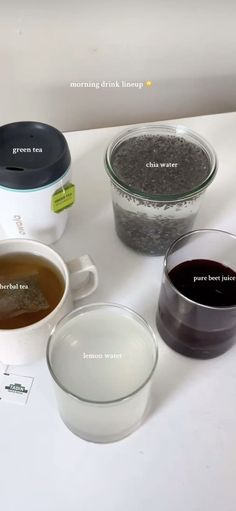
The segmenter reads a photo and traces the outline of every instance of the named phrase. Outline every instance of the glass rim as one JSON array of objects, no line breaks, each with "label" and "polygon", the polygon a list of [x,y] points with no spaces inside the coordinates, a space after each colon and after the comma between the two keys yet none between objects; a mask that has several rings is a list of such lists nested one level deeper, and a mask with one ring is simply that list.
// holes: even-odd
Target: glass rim
[{"label": "glass rim", "polygon": [[227,310],[236,310],[236,304],[232,306],[212,306],[203,304],[199,302],[193,300],[187,297],[176,288],[169,276],[167,265],[167,260],[170,255],[170,253],[175,245],[180,241],[185,238],[187,238],[200,233],[217,233],[224,234],[231,237],[236,241],[236,235],[227,231],[222,230],[218,229],[199,229],[190,231],[182,235],[172,242],[167,251],[164,257],[164,262],[163,271],[169,283],[172,288],[180,297],[185,299],[188,302],[192,304],[197,305],[203,308],[212,310],[216,311]]},{"label": "glass rim", "polygon": [[[111,140],[106,149],[104,161],[106,171],[113,184],[117,186],[122,191],[138,199],[156,202],[176,202],[190,199],[204,191],[213,180],[218,168],[218,161],[216,153],[211,144],[203,137],[194,131],[181,124],[172,125],[170,124],[159,124],[146,124],[136,126],[123,130]],[[210,170],[206,179],[196,187],[189,191],[181,194],[146,194],[128,185],[117,176],[112,167],[111,158],[114,149],[129,137],[129,135],[142,133],[146,131],[148,132],[155,131],[158,130],[162,130],[166,132],[166,134],[178,135],[183,137],[186,135],[192,139],[191,142],[201,147],[207,155],[210,166]]]},{"label": "glass rim", "polygon": [[[111,302],[96,302],[82,306],[75,309],[63,316],[53,328],[49,337],[46,350],[46,359],[49,371],[52,378],[59,388],[72,397],[80,401],[93,405],[112,405],[127,400],[141,391],[151,379],[156,368],[159,354],[156,336],[153,329],[143,317],[132,309],[126,306]],[[142,324],[150,334],[153,343],[155,359],[152,368],[147,377],[142,384],[138,386],[135,390],[130,393],[115,399],[105,400],[93,400],[84,398],[70,391],[61,383],[59,378],[54,373],[50,359],[50,349],[52,340],[58,330],[61,326],[82,313],[91,310],[101,309],[102,308],[114,308],[127,313]]]}]

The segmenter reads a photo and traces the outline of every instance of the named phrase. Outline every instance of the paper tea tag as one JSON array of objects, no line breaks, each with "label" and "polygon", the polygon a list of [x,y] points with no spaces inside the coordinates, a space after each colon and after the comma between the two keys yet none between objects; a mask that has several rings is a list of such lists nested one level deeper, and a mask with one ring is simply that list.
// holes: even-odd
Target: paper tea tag
[{"label": "paper tea tag", "polygon": [[65,209],[70,207],[74,204],[75,200],[75,185],[71,183],[69,183],[63,187],[59,189],[52,195],[51,208],[55,213],[59,213]]},{"label": "paper tea tag", "polygon": [[6,401],[14,403],[21,404],[25,405],[27,403],[32,386],[34,378],[27,376],[23,376],[10,373],[5,373],[0,376],[0,407],[2,401]]}]

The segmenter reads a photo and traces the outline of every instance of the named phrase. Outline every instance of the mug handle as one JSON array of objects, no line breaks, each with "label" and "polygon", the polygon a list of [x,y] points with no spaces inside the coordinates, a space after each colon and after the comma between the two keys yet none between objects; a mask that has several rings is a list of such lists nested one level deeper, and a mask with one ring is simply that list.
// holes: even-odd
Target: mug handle
[{"label": "mug handle", "polygon": [[[79,258],[74,259],[66,263],[70,276],[70,283],[73,301],[83,298],[89,295],[94,292],[98,285],[98,274],[97,269],[94,263],[89,255],[84,255]],[[81,282],[80,278],[82,273],[87,273],[87,277]]]}]

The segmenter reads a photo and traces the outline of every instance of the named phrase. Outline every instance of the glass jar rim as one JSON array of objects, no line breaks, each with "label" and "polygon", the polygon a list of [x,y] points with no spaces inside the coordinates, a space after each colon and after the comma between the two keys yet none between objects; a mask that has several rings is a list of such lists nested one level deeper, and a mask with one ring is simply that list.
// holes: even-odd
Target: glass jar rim
[{"label": "glass jar rim", "polygon": [[[122,402],[134,396],[144,388],[150,380],[156,368],[158,359],[158,348],[155,334],[152,328],[145,319],[131,308],[119,304],[106,302],[93,303],[79,307],[73,310],[60,319],[58,323],[53,328],[48,340],[46,352],[46,359],[49,371],[54,381],[64,392],[80,401],[93,405],[110,405]],[[135,390],[128,394],[115,399],[101,401],[84,398],[72,392],[64,386],[54,372],[50,358],[50,349],[53,337],[59,328],[64,324],[82,313],[92,310],[103,309],[109,308],[118,309],[127,313],[142,324],[150,334],[150,338],[152,338],[155,356],[152,368],[144,382],[135,389]]]},{"label": "glass jar rim", "polygon": [[[194,131],[182,125],[160,124],[154,123],[156,124],[146,124],[136,126],[123,130],[110,141],[105,153],[105,169],[113,184],[117,186],[121,191],[134,197],[143,200],[163,203],[168,202],[176,202],[191,199],[203,192],[213,180],[218,168],[218,162],[215,150],[207,140]],[[131,136],[133,139],[137,133],[137,135],[148,134],[154,132],[158,134],[158,131],[163,132],[167,135],[173,135],[181,137],[188,136],[191,142],[196,145],[200,146],[207,156],[210,164],[210,170],[207,178],[196,187],[187,192],[175,194],[147,194],[136,189],[128,185],[117,176],[112,167],[111,159],[113,151],[124,141]]]}]

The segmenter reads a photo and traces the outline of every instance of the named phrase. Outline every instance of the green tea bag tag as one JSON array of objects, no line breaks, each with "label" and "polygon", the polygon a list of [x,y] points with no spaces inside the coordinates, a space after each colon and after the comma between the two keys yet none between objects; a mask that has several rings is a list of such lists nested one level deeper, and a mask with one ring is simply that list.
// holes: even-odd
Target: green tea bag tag
[{"label": "green tea bag tag", "polygon": [[70,207],[74,204],[75,200],[75,185],[71,183],[69,183],[63,187],[59,188],[61,189],[56,190],[52,196],[51,204],[51,208],[55,213],[59,213],[63,211],[65,209]]}]

